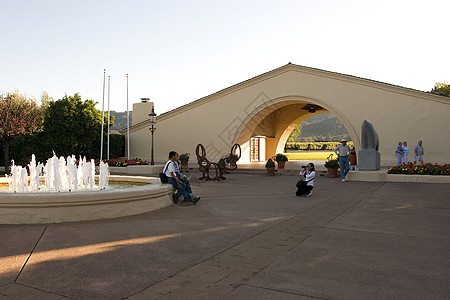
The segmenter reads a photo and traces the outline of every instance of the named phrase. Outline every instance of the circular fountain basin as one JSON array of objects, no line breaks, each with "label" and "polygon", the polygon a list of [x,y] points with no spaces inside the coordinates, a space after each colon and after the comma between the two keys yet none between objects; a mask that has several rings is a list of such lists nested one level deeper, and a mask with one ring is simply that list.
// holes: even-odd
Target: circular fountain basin
[{"label": "circular fountain basin", "polygon": [[[159,178],[147,177],[110,175],[110,182],[130,182],[147,183],[141,186],[131,184],[129,188],[100,190],[96,191],[67,192],[11,193],[0,193],[0,224],[39,224],[84,221],[114,218],[138,214],[162,208],[172,204],[173,186],[168,184],[161,184]],[[7,178],[0,178],[0,182],[7,182]]]}]

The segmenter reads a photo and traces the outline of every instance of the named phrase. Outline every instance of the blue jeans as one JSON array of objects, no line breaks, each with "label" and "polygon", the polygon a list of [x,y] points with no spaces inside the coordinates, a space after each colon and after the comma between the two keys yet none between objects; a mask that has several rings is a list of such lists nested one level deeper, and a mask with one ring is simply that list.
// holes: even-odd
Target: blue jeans
[{"label": "blue jeans", "polygon": [[339,160],[340,168],[341,178],[344,179],[350,170],[349,160],[347,156],[339,156]]},{"label": "blue jeans", "polygon": [[173,186],[177,191],[176,197],[180,197],[182,195],[184,196],[184,200],[187,201],[192,202],[194,201],[191,194],[192,192],[189,181],[184,182],[181,184],[179,183],[174,179],[170,177],[169,176],[168,181],[169,183],[173,185]]}]

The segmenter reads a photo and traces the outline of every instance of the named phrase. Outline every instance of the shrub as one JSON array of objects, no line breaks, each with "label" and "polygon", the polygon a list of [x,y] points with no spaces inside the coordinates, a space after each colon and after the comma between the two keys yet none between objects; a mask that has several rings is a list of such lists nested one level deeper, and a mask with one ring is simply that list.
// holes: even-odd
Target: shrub
[{"label": "shrub", "polygon": [[327,168],[338,169],[340,167],[338,159],[332,159],[327,161],[326,161],[324,165]]},{"label": "shrub", "polygon": [[[40,162],[44,162],[53,155],[53,151],[55,150],[55,154],[59,157],[61,156],[66,157],[73,154],[78,158],[80,156],[86,156],[87,160],[93,158],[98,159],[100,155],[100,140],[93,142],[93,147],[90,149],[86,149],[82,151],[78,151],[74,148],[66,146],[62,148],[49,142],[43,132],[39,132],[33,134],[17,137],[12,143],[10,147],[10,159],[14,160],[16,165],[26,166],[31,160],[32,153],[36,155],[36,161]],[[124,157],[125,152],[125,136],[118,134],[110,134],[110,158]],[[104,145],[103,154],[105,159],[107,151],[107,146],[105,141]]]},{"label": "shrub", "polygon": [[105,163],[108,163],[109,166],[118,167],[125,167],[129,165],[147,165],[151,164],[147,161],[139,159],[128,160],[120,159],[109,159],[111,160],[106,160]]},{"label": "shrub", "polygon": [[273,160],[270,158],[269,158],[265,166],[267,168],[275,168],[275,164]]},{"label": "shrub", "polygon": [[[302,143],[298,142],[290,142],[286,144],[286,149],[295,150],[333,150],[336,146],[340,144],[340,142],[306,142]],[[351,147],[349,148],[354,148],[354,145],[352,141],[349,141],[347,144]]]},{"label": "shrub", "polygon": [[189,161],[190,157],[190,154],[188,153],[183,153],[185,154],[181,154],[179,158],[181,162],[182,161],[184,160]]},{"label": "shrub", "polygon": [[286,155],[280,153],[276,154],[275,159],[274,157],[275,161],[279,162],[284,161],[288,161],[288,157]]}]

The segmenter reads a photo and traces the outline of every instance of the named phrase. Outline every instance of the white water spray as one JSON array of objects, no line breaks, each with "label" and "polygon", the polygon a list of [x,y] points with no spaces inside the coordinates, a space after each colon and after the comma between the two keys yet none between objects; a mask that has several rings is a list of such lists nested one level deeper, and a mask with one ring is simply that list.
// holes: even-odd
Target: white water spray
[{"label": "white water spray", "polygon": [[102,190],[108,188],[109,174],[109,167],[107,163],[100,162],[99,173],[99,186],[95,185],[95,164],[92,158],[88,163],[85,157],[81,158],[81,156],[77,167],[74,155],[67,157],[67,160],[62,156],[58,159],[54,152],[53,157],[49,158],[45,164],[40,163],[36,164],[35,155],[33,154],[30,164],[28,166],[29,174],[26,169],[19,166],[15,166],[14,161],[12,161],[10,176],[6,175],[9,185],[9,192],[20,193],[53,192],[68,192]]}]

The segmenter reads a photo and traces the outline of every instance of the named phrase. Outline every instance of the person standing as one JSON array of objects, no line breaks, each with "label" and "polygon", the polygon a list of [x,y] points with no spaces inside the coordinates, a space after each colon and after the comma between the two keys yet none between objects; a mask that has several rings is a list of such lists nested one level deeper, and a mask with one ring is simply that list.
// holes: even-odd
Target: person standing
[{"label": "person standing", "polygon": [[306,197],[310,197],[312,193],[312,190],[314,186],[315,172],[314,164],[313,163],[309,163],[306,167],[307,168],[303,167],[299,174],[305,178],[297,183],[297,185],[298,191],[297,189],[296,194],[297,196],[306,195]]},{"label": "person standing", "polygon": [[416,144],[414,148],[415,154],[415,159],[414,163],[415,165],[417,161],[420,161],[423,166],[423,156],[424,152],[422,144],[422,140],[419,140],[417,146]]},{"label": "person standing", "polygon": [[195,206],[200,199],[200,197],[193,197],[191,188],[189,180],[184,175],[180,173],[178,166],[179,154],[172,150],[169,154],[169,159],[164,167],[165,173],[168,179],[168,182],[172,184],[177,191],[176,195],[174,197],[174,203],[177,204],[178,200],[181,195],[183,196],[185,201],[192,202]]},{"label": "person standing", "polygon": [[408,159],[409,149],[407,146],[407,142],[405,141],[404,140],[402,148],[403,154],[403,164],[407,164],[408,163]]},{"label": "person standing", "polygon": [[397,166],[400,166],[402,164],[403,158],[403,151],[402,142],[399,142],[396,150],[395,153],[397,157]]},{"label": "person standing", "polygon": [[351,150],[349,146],[347,144],[347,140],[343,139],[340,142],[341,144],[337,146],[334,150],[334,151],[338,156],[339,160],[340,170],[342,182],[346,182],[345,181],[346,176],[350,170],[349,160],[348,157],[350,154]]}]

